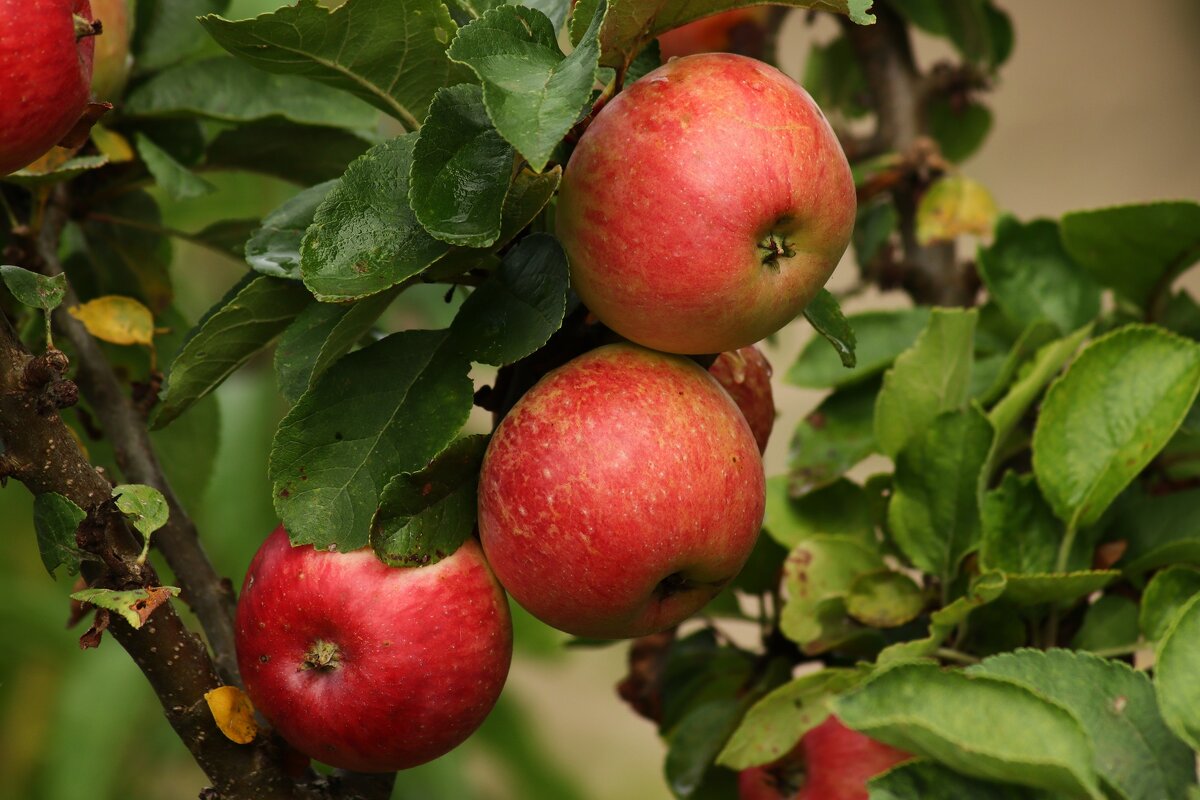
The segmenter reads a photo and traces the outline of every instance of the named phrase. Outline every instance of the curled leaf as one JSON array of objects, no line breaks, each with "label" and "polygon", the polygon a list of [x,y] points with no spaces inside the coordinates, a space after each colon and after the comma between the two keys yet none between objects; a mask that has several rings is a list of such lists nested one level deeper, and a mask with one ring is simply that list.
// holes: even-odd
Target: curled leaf
[{"label": "curled leaf", "polygon": [[222,686],[207,692],[204,696],[217,726],[226,737],[238,744],[247,744],[254,740],[259,730],[254,719],[254,709],[247,695],[237,686]]}]

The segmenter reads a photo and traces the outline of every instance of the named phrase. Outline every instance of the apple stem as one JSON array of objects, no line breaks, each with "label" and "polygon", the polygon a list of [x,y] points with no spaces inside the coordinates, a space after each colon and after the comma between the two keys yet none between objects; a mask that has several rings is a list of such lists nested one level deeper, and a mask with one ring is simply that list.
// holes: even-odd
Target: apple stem
[{"label": "apple stem", "polygon": [[758,249],[764,251],[761,261],[764,265],[777,270],[780,258],[790,258],[795,256],[795,252],[785,236],[772,231],[757,245]]},{"label": "apple stem", "polygon": [[341,664],[340,648],[332,642],[319,639],[314,642],[305,655],[301,665],[302,670],[314,669],[322,671],[330,671],[340,668]]},{"label": "apple stem", "polygon": [[89,20],[78,14],[73,14],[75,37],[77,41],[81,40],[87,37],[99,35],[103,32],[103,27],[100,20]]}]

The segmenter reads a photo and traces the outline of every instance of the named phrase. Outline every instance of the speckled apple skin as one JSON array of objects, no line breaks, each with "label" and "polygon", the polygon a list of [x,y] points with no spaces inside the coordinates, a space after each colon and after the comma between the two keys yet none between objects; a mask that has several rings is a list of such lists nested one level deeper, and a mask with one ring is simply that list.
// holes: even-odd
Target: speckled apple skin
[{"label": "speckled apple skin", "polygon": [[[473,538],[448,558],[430,567],[388,568],[367,549],[346,553],[319,551],[310,546],[292,547],[282,526],[270,535],[250,564],[237,608],[236,635],[239,667],[252,703],[293,747],[316,760],[354,771],[381,772],[413,767],[438,757],[464,741],[483,721],[495,703],[506,680],[512,653],[511,623],[506,600]],[[318,639],[336,644],[341,652],[341,667],[327,671],[301,668],[306,653]]]},{"label": "speckled apple skin", "polygon": [[710,372],[730,395],[746,419],[759,447],[760,452],[765,452],[776,416],[776,411],[771,384],[772,368],[764,354],[756,346],[748,346],[737,350],[721,353],[709,368]]},{"label": "speckled apple skin", "polygon": [[831,716],[804,735],[795,749],[776,764],[742,771],[739,776],[739,800],[868,800],[868,780],[913,757],[845,726],[835,717]]},{"label": "speckled apple skin", "polygon": [[89,0],[0,0],[0,176],[21,169],[47,152],[67,134],[80,117],[88,101],[93,61],[94,37],[76,38],[73,14],[92,20]]},{"label": "speckled apple skin", "polygon": [[[701,54],[673,60],[623,90],[599,113],[579,141],[564,172],[556,215],[557,234],[568,254],[573,288],[601,321],[627,339],[666,352],[697,354],[735,350],[766,338],[796,317],[828,280],[850,240],[857,205],[849,165],[830,126],[812,99],[800,86],[772,66],[732,54]],[[758,245],[771,232],[786,236],[794,255],[768,266]]]},{"label": "speckled apple skin", "polygon": [[635,637],[666,629],[696,612],[738,573],[753,547],[764,513],[763,465],[750,428],[729,396],[706,371],[690,360],[622,343],[592,350],[548,374],[518,402],[495,431],[485,456],[479,486],[479,524],[484,550],[500,582],[521,605],[544,622],[575,635],[603,638]]}]

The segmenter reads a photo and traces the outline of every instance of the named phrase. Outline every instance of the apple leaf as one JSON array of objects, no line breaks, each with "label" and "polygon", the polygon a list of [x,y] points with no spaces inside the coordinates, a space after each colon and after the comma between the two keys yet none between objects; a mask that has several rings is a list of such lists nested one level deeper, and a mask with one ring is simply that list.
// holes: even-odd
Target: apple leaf
[{"label": "apple leaf", "polygon": [[780,629],[787,637],[798,643],[807,655],[823,652],[857,635],[846,620],[846,599],[855,581],[862,575],[880,570],[885,566],[877,549],[856,538],[821,534],[802,541],[792,550],[784,564],[784,579],[788,598],[781,614]]},{"label": "apple leaf", "polygon": [[324,8],[315,0],[300,0],[295,6],[286,6],[251,20],[231,21],[210,14],[199,21],[220,45],[236,56],[267,72],[298,75],[347,91],[396,118],[410,131],[417,130],[437,89],[467,80],[466,72],[447,58],[446,50],[457,29],[441,0],[349,0],[334,10]]},{"label": "apple leaf", "polygon": [[899,749],[940,762],[963,774],[978,778],[1016,783],[1065,795],[1101,800],[1105,797],[1093,766],[1093,748],[1086,731],[1076,717],[1065,707],[1007,678],[942,670],[935,664],[900,664],[880,672],[863,685],[834,701],[834,711],[844,724]]},{"label": "apple leaf", "polygon": [[577,122],[590,101],[599,55],[596,33],[604,12],[604,1],[600,0],[599,7],[591,11],[591,24],[571,55],[564,57],[558,45],[556,32],[550,20],[540,11],[520,5],[504,5],[493,9],[463,28],[450,46],[449,57],[473,69],[483,83],[483,99],[495,127],[538,172],[543,169],[561,140]]},{"label": "apple leaf", "polygon": [[[981,510],[982,528],[979,556],[981,569],[997,569],[1009,574],[1028,574],[1045,573],[1054,570],[1057,553],[1065,530],[1039,492],[1032,475],[1022,475],[1009,471],[1004,476],[999,486],[983,495]],[[1082,563],[1073,563],[1074,569],[1090,565],[1090,555],[1083,553]]]},{"label": "apple leaf", "polygon": [[122,103],[122,113],[128,116],[146,118],[174,118],[185,116],[234,123],[273,117],[281,117],[301,124],[330,125],[356,130],[370,130],[377,123],[378,111],[343,91],[317,84],[295,75],[269,73],[236,58],[221,56],[182,63],[152,77],[132,90]]},{"label": "apple leaf", "polygon": [[1131,324],[1092,342],[1070,367],[1047,391],[1033,436],[1033,466],[1040,488],[1057,515],[1075,529],[1093,524],[1113,500],[1165,445],[1185,417],[1200,389],[1200,345],[1156,327]]},{"label": "apple leaf", "polygon": [[1025,326],[1040,320],[1049,320],[1064,334],[1075,330],[1096,318],[1100,309],[1100,289],[1064,249],[1060,241],[1058,224],[1051,220],[1036,220],[1027,224],[1005,215],[997,224],[994,243],[989,247],[979,249],[977,260],[980,272],[990,295],[1014,323]]},{"label": "apple leaf", "polygon": [[92,557],[78,549],[76,542],[76,532],[80,523],[86,518],[86,512],[69,499],[57,493],[47,492],[36,496],[33,505],[33,522],[42,562],[53,579],[58,566],[66,566],[68,574],[74,575],[79,572],[80,560]]},{"label": "apple leaf", "polygon": [[140,628],[157,608],[180,594],[180,590],[176,587],[163,586],[121,591],[99,588],[90,588],[73,593],[69,596],[75,600],[109,610],[118,614],[134,629]]},{"label": "apple leaf", "polygon": [[1063,603],[1072,602],[1102,589],[1119,577],[1121,573],[1116,570],[1080,570],[1072,572],[1059,572],[1043,574],[1006,574],[1007,583],[1003,599],[1016,605],[1033,606],[1049,603]]},{"label": "apple leaf", "polygon": [[135,137],[135,146],[140,157],[157,184],[171,200],[180,201],[202,197],[215,191],[217,187],[200,177],[178,161],[169,153],[143,134],[137,133]]},{"label": "apple leaf", "polygon": [[855,352],[856,342],[854,331],[841,309],[835,296],[826,289],[822,289],[804,311],[804,315],[817,332],[833,346],[844,367],[852,370],[857,364]]},{"label": "apple leaf", "polygon": [[456,440],[422,470],[398,475],[388,482],[379,498],[379,506],[371,522],[370,543],[378,558],[387,565],[397,567],[417,567],[435,564],[453,554],[471,534],[476,524],[477,481],[488,439],[486,435],[474,435]]},{"label": "apple leaf", "polygon": [[1066,214],[1061,221],[1062,242],[1066,250],[1102,285],[1110,287],[1128,299],[1143,307],[1155,299],[1156,290],[1169,288],[1172,278],[1200,259],[1200,204],[1193,201],[1176,201],[1121,206]]},{"label": "apple leaf", "polygon": [[138,0],[136,8],[136,34],[132,43],[132,54],[138,72],[153,72],[185,59],[208,42],[202,28],[196,24],[196,18],[202,14],[224,13],[230,5],[230,0]]},{"label": "apple leaf", "polygon": [[1127,800],[1154,800],[1182,796],[1195,781],[1194,754],[1162,721],[1149,677],[1125,664],[1092,655],[1057,649],[1046,651],[1025,649],[993,657],[965,670],[970,675],[987,675],[1010,680],[1069,709],[1083,725],[1094,746],[1094,768],[1104,782]]},{"label": "apple leaf", "polygon": [[236,686],[220,686],[205,693],[204,697],[216,725],[227,738],[238,744],[247,744],[254,740],[258,733],[258,728],[254,715],[253,705],[243,690]]},{"label": "apple leaf", "polygon": [[1058,800],[1059,795],[1013,784],[993,782],[967,776],[932,761],[921,759],[904,763],[868,781],[869,800],[963,800],[968,797],[972,800]]},{"label": "apple leaf", "polygon": [[875,543],[875,525],[867,493],[862,487],[847,479],[838,479],[827,486],[799,497],[792,496],[787,476],[773,476],[767,480],[765,516],[763,526],[774,540],[788,549],[817,534],[829,534],[849,536],[868,544]]},{"label": "apple leaf", "polygon": [[303,286],[295,282],[250,273],[205,315],[190,332],[172,364],[153,426],[163,428],[222,383],[225,379],[255,354],[273,342],[312,300]]},{"label": "apple leaf", "polygon": [[[748,5],[747,0],[709,0],[699,3],[688,0],[610,0],[608,12],[600,29],[601,65],[618,69],[623,71],[650,40],[668,31],[703,17]],[[822,10],[847,15],[857,24],[873,24],[875,17],[868,12],[873,0],[785,0],[781,5]],[[583,26],[591,19],[598,0],[581,0],[576,5],[571,24],[572,42],[578,42],[582,37]]]},{"label": "apple leaf", "polygon": [[995,69],[1007,60],[1013,48],[1013,27],[1008,15],[996,7],[992,0],[902,0],[895,7],[909,22],[931,34],[948,39],[963,57],[978,65]]},{"label": "apple leaf", "polygon": [[997,572],[986,572],[972,582],[967,593],[930,615],[929,634],[925,638],[895,643],[883,649],[876,659],[877,666],[920,659],[933,655],[951,633],[970,617],[974,611],[993,602],[1002,596],[1007,585],[1004,574]]},{"label": "apple leaf", "polygon": [[397,286],[348,305],[313,303],[302,311],[283,332],[275,351],[274,364],[279,391],[290,403],[295,403],[304,392],[308,390],[327,369],[363,339],[399,293]]},{"label": "apple leaf", "polygon": [[373,143],[355,132],[329,126],[300,125],[280,118],[268,118],[221,130],[211,141],[205,153],[205,167],[209,170],[232,170],[268,175],[302,186],[308,186],[339,178],[351,162],[365,153]]},{"label": "apple leaf", "polygon": [[797,425],[791,441],[789,471],[789,490],[793,495],[800,496],[829,485],[877,449],[874,432],[874,411],[878,382],[868,382],[839,390],[828,396]]},{"label": "apple leaf", "polygon": [[66,274],[60,274],[53,276],[45,276],[13,265],[0,265],[0,278],[16,300],[24,305],[49,311],[58,307],[64,299],[67,286]]},{"label": "apple leaf", "polygon": [[417,134],[408,134],[376,146],[352,163],[339,183],[332,188],[317,210],[301,245],[301,272],[305,284],[320,301],[337,302],[359,299],[384,290],[418,274],[447,253],[449,245],[430,236],[420,224],[408,203],[408,180]]},{"label": "apple leaf", "polygon": [[976,310],[933,309],[928,325],[910,349],[898,356],[885,376],[875,404],[875,437],[882,452],[895,459],[906,443],[919,437],[940,413],[963,408],[967,400],[972,366],[973,341],[977,315]]},{"label": "apple leaf", "polygon": [[244,252],[247,263],[255,270],[265,275],[301,280],[301,242],[319,207],[329,193],[339,183],[337,178],[302,190],[264,217],[261,224],[245,242]]},{"label": "apple leaf", "polygon": [[718,756],[716,763],[738,771],[775,761],[790,752],[805,733],[824,722],[830,713],[827,700],[850,689],[863,679],[865,673],[851,669],[827,668],[797,678],[770,692],[752,706]]},{"label": "apple leaf", "polygon": [[139,484],[123,484],[113,487],[112,494],[117,508],[128,518],[135,528],[147,539],[156,531],[165,525],[169,516],[169,509],[163,494],[153,487]]},{"label": "apple leaf", "polygon": [[978,545],[981,531],[978,497],[979,479],[993,436],[990,424],[978,409],[973,407],[965,411],[949,412],[940,416],[918,437],[910,442],[897,456],[892,494],[887,511],[888,526],[893,540],[908,559],[917,567],[940,577],[945,585],[956,575],[961,559]]},{"label": "apple leaf", "polygon": [[484,107],[481,88],[470,83],[439,89],[432,103],[428,117],[413,149],[409,180],[409,200],[415,216],[432,236],[448,243],[470,247],[489,247],[500,235],[502,206],[513,172],[514,151],[493,126]]},{"label": "apple leaf", "polygon": [[1158,496],[1147,494],[1136,482],[1114,503],[1110,529],[1119,532],[1121,537],[1127,544],[1125,552],[1118,565],[1126,574],[1137,575],[1150,570],[1176,563],[1200,564],[1200,489],[1194,489]]},{"label": "apple leaf", "polygon": [[1139,638],[1138,615],[1138,606],[1133,600],[1114,593],[1107,593],[1099,597],[1087,607],[1078,630],[1072,638],[1070,645],[1073,649],[1092,652],[1102,655],[1101,651],[1127,651],[1137,644]]},{"label": "apple leaf", "polygon": [[116,345],[152,345],[155,331],[153,312],[138,300],[130,297],[114,295],[105,295],[68,308],[68,313],[80,321],[93,337]]},{"label": "apple leaf", "polygon": [[884,569],[857,576],[851,585],[846,600],[847,613],[861,624],[877,628],[893,628],[910,622],[920,614],[926,603],[922,590],[911,578],[902,573]]},{"label": "apple leaf", "polygon": [[959,175],[948,175],[935,181],[921,197],[916,214],[916,238],[921,245],[951,241],[962,235],[984,236],[991,232],[998,213],[994,199],[984,186],[975,180]]},{"label": "apple leaf", "polygon": [[903,310],[867,312],[850,316],[847,320],[854,332],[857,344],[855,350],[857,364],[854,369],[846,369],[836,352],[817,336],[810,339],[787,374],[786,380],[789,384],[811,388],[837,388],[855,383],[882,372],[917,339],[928,323],[930,311],[926,306]]},{"label": "apple leaf", "polygon": [[981,103],[970,101],[963,103],[952,101],[940,95],[930,99],[927,106],[927,121],[930,136],[936,140],[944,157],[955,164],[961,163],[976,152],[986,139],[992,126],[993,116],[989,108]]},{"label": "apple leaf", "polygon": [[1184,565],[1173,565],[1155,574],[1146,587],[1142,597],[1139,618],[1139,626],[1146,639],[1153,642],[1160,641],[1167,634],[1174,619],[1182,608],[1191,598],[1200,593],[1200,568]]},{"label": "apple leaf", "polygon": [[[51,161],[40,160],[22,169],[0,177],[0,182],[8,183],[27,188],[43,187],[71,180],[92,170],[98,169],[109,164],[111,160],[109,156],[101,154],[70,157]],[[57,150],[51,152],[57,155]]]},{"label": "apple leaf", "polygon": [[1200,594],[1189,599],[1171,620],[1156,650],[1155,686],[1163,718],[1173,731],[1196,750],[1200,749],[1200,684],[1194,679],[1200,669]]}]

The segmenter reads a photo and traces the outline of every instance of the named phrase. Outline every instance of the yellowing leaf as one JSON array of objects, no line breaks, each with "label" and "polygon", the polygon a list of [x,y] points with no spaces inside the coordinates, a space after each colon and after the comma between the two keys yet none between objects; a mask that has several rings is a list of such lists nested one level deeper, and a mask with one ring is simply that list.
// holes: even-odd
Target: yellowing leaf
[{"label": "yellowing leaf", "polygon": [[68,309],[70,314],[81,321],[94,337],[118,345],[141,344],[150,346],[153,342],[154,326],[152,314],[148,308],[136,300],[125,296],[108,295]]},{"label": "yellowing leaf", "polygon": [[135,158],[134,150],[127,139],[120,134],[103,126],[98,125],[91,130],[91,139],[101,154],[106,155],[111,163],[119,163],[131,161]]},{"label": "yellowing leaf", "polygon": [[917,239],[922,246],[941,241],[950,241],[963,234],[984,235],[991,231],[998,213],[994,199],[983,185],[965,176],[951,175],[940,179],[930,186],[922,198],[917,211]]},{"label": "yellowing leaf", "polygon": [[205,699],[218,727],[226,737],[238,744],[247,744],[254,740],[258,731],[254,716],[254,709],[247,695],[237,686],[222,686],[205,693]]}]

